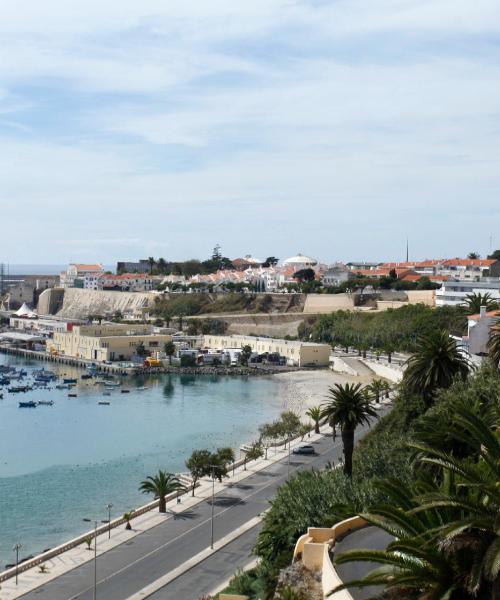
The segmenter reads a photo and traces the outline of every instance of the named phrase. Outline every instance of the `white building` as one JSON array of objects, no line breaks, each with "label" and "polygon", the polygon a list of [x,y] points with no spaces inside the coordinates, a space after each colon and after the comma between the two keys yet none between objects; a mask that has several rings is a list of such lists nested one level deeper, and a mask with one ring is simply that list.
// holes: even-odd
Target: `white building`
[{"label": "white building", "polygon": [[311,257],[305,256],[300,253],[295,256],[289,257],[283,261],[283,267],[292,268],[296,271],[303,269],[311,268],[313,269],[318,265],[317,260]]},{"label": "white building", "polygon": [[500,301],[500,279],[489,278],[482,281],[453,281],[455,280],[444,281],[441,288],[436,290],[435,294],[436,300],[436,306],[455,305],[461,305],[465,304],[467,295],[474,294],[484,294],[488,293],[492,299]]},{"label": "white building", "polygon": [[468,325],[467,346],[470,354],[479,355],[486,355],[488,352],[488,343],[491,327],[497,322],[500,317],[500,310],[486,312],[486,307],[481,307],[481,312],[478,314],[472,315],[468,317]]},{"label": "white building", "polygon": [[104,273],[103,265],[99,264],[85,264],[73,263],[68,265],[67,270],[60,273],[60,283],[61,287],[66,288],[78,287],[83,288],[87,285],[87,289],[99,289],[97,286],[98,277]]}]

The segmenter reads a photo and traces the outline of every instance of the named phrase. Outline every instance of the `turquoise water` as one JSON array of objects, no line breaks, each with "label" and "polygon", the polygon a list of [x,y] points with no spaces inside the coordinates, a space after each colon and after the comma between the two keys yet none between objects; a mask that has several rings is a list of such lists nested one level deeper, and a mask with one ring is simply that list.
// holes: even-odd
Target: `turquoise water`
[{"label": "turquoise water", "polygon": [[[142,379],[125,377],[123,387],[132,390],[128,395],[114,389],[109,397],[103,397],[104,388],[94,384],[93,380],[80,381],[76,389],[77,398],[69,398],[67,390],[36,390],[23,394],[8,394],[4,387],[4,399],[0,401],[0,568],[13,560],[12,546],[19,541],[23,546],[21,555],[37,554],[89,529],[83,518],[103,520],[107,518],[106,503],[114,504],[112,517],[153,499],[137,492],[140,481],[160,468],[174,472],[186,471],[184,462],[194,448],[238,447],[242,442],[254,439],[259,424],[273,419],[281,409],[279,385],[272,377],[256,378],[163,375]],[[0,355],[0,364],[11,364],[31,370],[44,366],[63,375],[80,378],[82,371],[70,367]],[[20,409],[18,401],[52,399],[55,405]],[[97,405],[98,399],[111,401],[111,406]],[[134,389],[147,384],[149,389],[142,391]]]}]

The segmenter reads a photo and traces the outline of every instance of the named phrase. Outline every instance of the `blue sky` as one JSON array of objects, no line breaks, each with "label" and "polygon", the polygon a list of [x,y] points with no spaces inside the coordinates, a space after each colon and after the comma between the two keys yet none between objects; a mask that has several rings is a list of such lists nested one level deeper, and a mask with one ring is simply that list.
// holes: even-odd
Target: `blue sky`
[{"label": "blue sky", "polygon": [[475,250],[486,254],[491,233],[495,248],[500,245],[500,4],[495,0],[253,0],[244,4],[232,1],[122,0],[71,2],[64,0],[3,0],[0,15],[0,261],[15,263],[57,263],[98,260],[108,263],[152,255],[173,259],[207,256],[217,242],[231,258],[245,254],[286,256],[301,251],[326,261],[357,259],[403,259],[407,233],[412,257],[457,256]]}]

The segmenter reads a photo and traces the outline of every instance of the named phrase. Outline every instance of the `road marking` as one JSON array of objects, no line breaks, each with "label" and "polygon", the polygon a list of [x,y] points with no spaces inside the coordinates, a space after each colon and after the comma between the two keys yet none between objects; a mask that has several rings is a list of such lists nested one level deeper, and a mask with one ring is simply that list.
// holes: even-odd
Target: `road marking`
[{"label": "road marking", "polygon": [[262,521],[262,516],[257,516],[242,525],[218,541],[214,543],[214,549],[208,547],[186,561],[178,567],[173,569],[165,575],[161,577],[126,599],[127,600],[142,600],[149,597],[212,555],[256,526]]},{"label": "road marking", "polygon": [[[175,537],[165,543],[111,574],[100,580],[96,583],[100,585],[107,582],[162,550],[183,537],[210,522],[210,518],[206,519],[190,529]],[[237,503],[215,514],[215,519],[236,507],[242,502],[270,486],[280,479],[287,478],[287,473],[284,473],[273,480],[255,490],[246,496],[242,496]],[[299,466],[308,465],[320,459],[323,455],[340,446],[340,442],[337,442],[317,455],[309,462],[302,462]],[[76,600],[88,592],[93,590],[93,586],[90,586],[67,599],[68,600]],[[272,464],[269,468],[282,463],[286,464],[288,457],[286,457]],[[167,523],[172,517],[163,522]],[[259,470],[255,475],[261,474]],[[292,467],[297,470],[299,467]],[[182,513],[177,513],[177,515],[182,515]]]}]

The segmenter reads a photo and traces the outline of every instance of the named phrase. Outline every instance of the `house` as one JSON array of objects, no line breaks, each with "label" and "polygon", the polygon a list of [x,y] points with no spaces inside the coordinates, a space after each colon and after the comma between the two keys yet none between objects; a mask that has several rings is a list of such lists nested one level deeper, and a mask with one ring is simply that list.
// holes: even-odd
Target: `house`
[{"label": "house", "polygon": [[487,312],[486,307],[482,306],[479,314],[472,315],[468,317],[467,347],[470,354],[479,355],[485,355],[489,352],[487,346],[491,328],[500,318],[500,310],[491,311]]},{"label": "house", "polygon": [[124,273],[119,275],[109,274],[102,274],[99,278],[97,289],[108,290],[130,291],[133,292],[145,292],[154,290],[155,280],[154,276],[144,273]]},{"label": "house", "polygon": [[354,273],[350,271],[343,266],[333,266],[328,268],[321,273],[321,279],[323,286],[328,287],[338,287],[342,283],[346,282],[355,277]]},{"label": "house", "polygon": [[63,288],[74,288],[72,287],[84,288],[85,281],[88,287],[85,289],[98,289],[97,285],[98,277],[104,273],[104,270],[102,264],[87,264],[73,263],[68,265],[67,270],[60,273],[60,286]]}]

